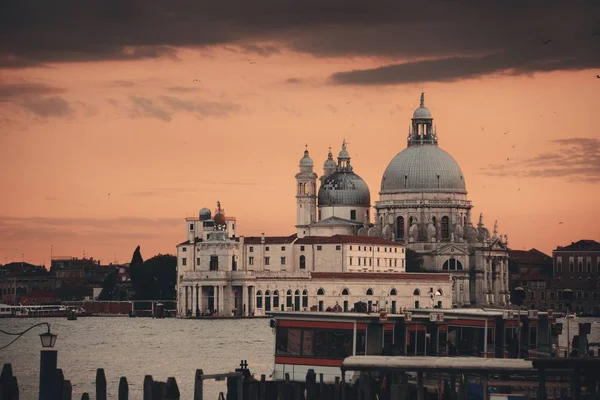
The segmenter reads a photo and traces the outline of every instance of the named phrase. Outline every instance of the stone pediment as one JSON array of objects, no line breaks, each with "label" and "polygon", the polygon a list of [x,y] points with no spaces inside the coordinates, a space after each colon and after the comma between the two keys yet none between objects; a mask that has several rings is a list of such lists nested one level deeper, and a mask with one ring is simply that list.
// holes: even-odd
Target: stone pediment
[{"label": "stone pediment", "polygon": [[437,248],[438,249],[431,253],[437,255],[467,255],[469,254],[468,250],[465,249],[461,246],[459,246],[453,243],[447,243],[442,246]]},{"label": "stone pediment", "polygon": [[490,249],[493,251],[506,251],[508,250],[507,246],[503,243],[501,242],[500,238],[495,238],[497,239],[493,239],[490,245]]}]

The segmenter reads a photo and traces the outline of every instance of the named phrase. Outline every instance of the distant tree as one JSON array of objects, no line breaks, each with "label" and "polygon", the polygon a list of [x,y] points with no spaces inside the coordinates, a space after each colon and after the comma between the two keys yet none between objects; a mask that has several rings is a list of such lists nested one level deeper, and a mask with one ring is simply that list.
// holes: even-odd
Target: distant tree
[{"label": "distant tree", "polygon": [[422,257],[416,252],[412,250],[407,248],[405,256],[406,256],[406,272],[425,272],[422,266],[423,262]]},{"label": "distant tree", "polygon": [[144,290],[144,286],[149,283],[145,279],[144,269],[143,267],[144,261],[141,254],[140,247],[141,246],[137,246],[133,254],[129,269],[131,281],[131,286],[135,294]]},{"label": "distant tree", "polygon": [[115,292],[117,280],[117,270],[115,270],[108,274],[105,279],[103,283],[102,290],[98,297],[98,300],[111,300],[115,299]]},{"label": "distant tree", "polygon": [[173,255],[167,255],[159,254],[147,260],[141,265],[136,267],[135,274],[133,268],[131,268],[131,274],[132,286],[135,291],[134,298],[138,300],[175,300],[175,294],[177,258]]}]

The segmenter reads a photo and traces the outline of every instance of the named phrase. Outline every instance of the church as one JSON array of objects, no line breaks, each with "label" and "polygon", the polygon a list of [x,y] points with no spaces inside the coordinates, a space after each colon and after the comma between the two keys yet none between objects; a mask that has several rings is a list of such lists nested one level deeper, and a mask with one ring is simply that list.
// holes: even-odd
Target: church
[{"label": "church", "polygon": [[[330,149],[320,177],[314,172],[314,163],[307,148],[300,162],[296,178],[296,232],[288,236],[245,237],[236,235],[236,219],[226,215],[219,202],[213,216],[210,209],[203,208],[196,217],[186,219],[187,240],[177,245],[178,269],[177,283],[178,313],[180,317],[204,315],[261,315],[271,310],[308,311],[350,311],[356,302],[365,302],[369,309],[398,313],[407,308],[433,308],[502,306],[509,304],[507,236],[498,235],[496,223],[491,234],[484,225],[482,214],[474,227],[471,218],[472,203],[468,200],[463,172],[452,156],[440,148],[432,117],[422,93],[419,106],[413,114],[406,147],[391,160],[382,176],[379,198],[372,207],[369,186],[355,173],[345,139],[335,161]],[[421,255],[423,273],[406,273],[406,248]]]}]

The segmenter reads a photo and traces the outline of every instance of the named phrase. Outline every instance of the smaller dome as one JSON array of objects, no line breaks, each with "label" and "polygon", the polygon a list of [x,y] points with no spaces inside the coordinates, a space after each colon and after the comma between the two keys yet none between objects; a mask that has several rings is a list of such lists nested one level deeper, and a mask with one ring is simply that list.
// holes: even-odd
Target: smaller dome
[{"label": "smaller dome", "polygon": [[210,220],[211,218],[211,213],[210,209],[206,208],[202,208],[199,213],[199,219],[202,221]]},{"label": "smaller dome", "polygon": [[344,146],[340,152],[339,151],[338,158],[341,159],[349,159],[350,157],[350,156],[349,152],[346,150],[345,143],[344,141]]},{"label": "smaller dome", "polygon": [[425,107],[420,107],[415,110],[413,115],[413,119],[432,119],[432,117],[430,111]]},{"label": "smaller dome", "polygon": [[214,220],[215,223],[220,225],[225,223],[225,215],[221,212],[220,212],[216,214],[215,213]]},{"label": "smaller dome", "polygon": [[326,170],[331,169],[335,170],[335,169],[337,166],[336,162],[333,160],[333,156],[331,152],[332,151],[329,151],[328,156],[324,163],[323,168],[324,169]]},{"label": "smaller dome", "polygon": [[306,150],[305,149],[303,158],[300,161],[299,167],[313,167],[314,165],[313,160],[310,158],[308,150]]}]

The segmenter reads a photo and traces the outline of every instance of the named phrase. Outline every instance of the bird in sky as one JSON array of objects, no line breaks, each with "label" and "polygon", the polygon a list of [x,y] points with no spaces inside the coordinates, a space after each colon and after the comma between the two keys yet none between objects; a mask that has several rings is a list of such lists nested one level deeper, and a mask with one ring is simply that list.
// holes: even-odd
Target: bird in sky
[{"label": "bird in sky", "polygon": [[518,192],[519,191],[522,189],[518,188]]},{"label": "bird in sky", "polygon": [[596,75],[596,78],[599,79],[600,79],[600,75]]},{"label": "bird in sky", "polygon": [[513,145],[512,148],[515,148],[516,146],[517,145]]},{"label": "bird in sky", "polygon": [[504,134],[505,135],[510,131],[505,131]]},{"label": "bird in sky", "polygon": [[351,102],[352,101],[348,101],[347,103],[346,101],[346,104],[350,104]]},{"label": "bird in sky", "polygon": [[109,192],[108,195],[109,196],[112,194]]},{"label": "bird in sky", "polygon": [[560,223],[559,221],[559,224],[563,224],[562,220]]},{"label": "bird in sky", "polygon": [[550,39],[548,40],[544,40],[540,41],[542,42],[542,44],[546,45],[550,43],[552,40]]},{"label": "bird in sky", "polygon": [[201,83],[201,81],[197,79],[194,79],[193,82],[195,83],[196,82]]},{"label": "bird in sky", "polygon": [[507,156],[507,161],[511,161],[510,160]]},{"label": "bird in sky", "polygon": [[256,62],[255,61],[251,61],[249,58],[248,61],[250,64],[255,64]]}]

